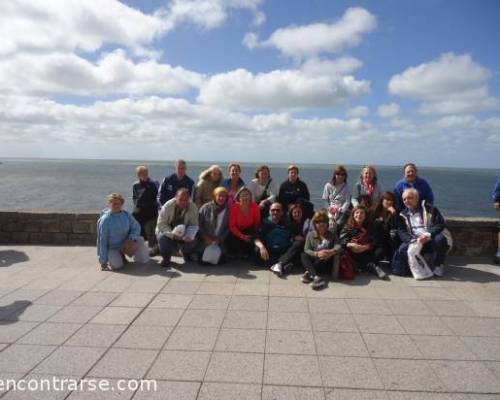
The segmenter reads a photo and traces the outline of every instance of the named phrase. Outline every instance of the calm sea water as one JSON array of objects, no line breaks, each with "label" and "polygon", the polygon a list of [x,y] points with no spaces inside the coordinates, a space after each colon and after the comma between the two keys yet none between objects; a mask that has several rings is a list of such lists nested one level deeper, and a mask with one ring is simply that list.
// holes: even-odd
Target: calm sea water
[{"label": "calm sea water", "polygon": [[[142,162],[134,161],[66,160],[2,159],[0,166],[0,210],[25,210],[34,209],[84,211],[99,211],[105,207],[105,196],[112,192],[121,192],[127,199],[126,206],[129,210],[131,206],[131,187],[135,179],[134,167]],[[432,185],[435,196],[435,203],[446,216],[471,216],[498,217],[497,213],[492,206],[491,195],[500,171],[484,169],[430,168],[420,167],[418,173]],[[299,165],[301,179],[307,183],[315,206],[319,208],[323,206],[321,196],[325,182],[331,179],[333,165]],[[384,190],[392,190],[394,183],[402,177],[401,167],[383,166],[376,166],[379,179]],[[161,182],[164,176],[173,173],[173,162],[146,162],[152,178]],[[279,182],[286,180],[286,164],[270,164],[272,177]],[[199,174],[209,163],[193,163],[188,163],[188,175],[196,182]],[[242,163],[242,176],[245,181],[250,182],[257,164]],[[361,166],[347,166],[349,186],[357,180]],[[220,164],[224,171],[226,165]]]}]

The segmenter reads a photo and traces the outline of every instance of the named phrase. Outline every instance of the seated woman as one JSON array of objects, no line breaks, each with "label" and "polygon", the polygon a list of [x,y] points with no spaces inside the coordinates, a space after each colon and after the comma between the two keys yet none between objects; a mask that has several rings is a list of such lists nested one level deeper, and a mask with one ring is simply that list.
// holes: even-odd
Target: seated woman
[{"label": "seated woman", "polygon": [[222,187],[217,187],[213,192],[213,200],[210,202],[203,205],[199,211],[199,230],[201,242],[201,255],[209,245],[218,245],[221,254],[219,262],[223,260],[226,253],[226,246],[225,241],[229,233],[228,222],[228,217],[229,213],[227,203],[228,194],[226,189]]},{"label": "seated woman", "polygon": [[194,202],[199,209],[203,205],[212,201],[213,199],[213,191],[221,184],[223,177],[221,168],[217,165],[213,165],[200,173],[198,182],[196,185],[194,197]]},{"label": "seated woman", "polygon": [[302,264],[306,271],[302,277],[302,282],[311,284],[312,289],[316,290],[324,288],[327,284],[326,280],[319,274],[332,274],[335,280],[338,275],[338,255],[341,249],[336,234],[328,229],[329,221],[327,212],[316,212],[312,219],[314,230],[307,234],[304,247],[304,251],[301,255]]},{"label": "seated woman", "polygon": [[236,202],[229,208],[229,228],[230,234],[228,238],[228,243],[229,251],[236,254],[246,255],[250,255],[254,253],[254,244],[261,221],[260,210],[258,206],[252,199],[252,194],[248,188],[242,187],[237,193],[235,197]]},{"label": "seated woman", "polygon": [[275,181],[270,177],[270,170],[268,166],[262,164],[255,172],[255,177],[248,186],[249,189],[252,193],[254,201],[258,204],[261,211],[261,216],[263,220],[268,217],[270,205],[276,200],[278,193],[278,187]]},{"label": "seated woman", "polygon": [[347,172],[344,166],[338,165],[335,169],[331,181],[325,184],[322,199],[325,200],[330,220],[330,229],[337,227],[338,231],[340,230],[345,223],[349,215],[349,210],[351,203],[351,196],[349,188],[347,185]]},{"label": "seated woman", "polygon": [[392,260],[395,249],[397,249],[399,242],[397,236],[397,229],[398,225],[394,194],[391,192],[387,191],[382,193],[378,203],[373,213],[373,230],[375,239],[377,242],[377,247],[382,249],[383,258],[387,260]]},{"label": "seated woman", "polygon": [[358,181],[354,185],[352,193],[352,199],[351,201],[354,208],[359,205],[358,198],[362,195],[367,195],[371,198],[372,204],[376,204],[379,198],[382,191],[380,186],[377,180],[377,174],[375,168],[372,166],[365,166],[361,171]]},{"label": "seated woman", "polygon": [[140,235],[141,230],[141,226],[133,216],[122,208],[124,203],[124,199],[121,194],[113,193],[107,196],[109,208],[104,210],[97,223],[97,251],[99,258],[99,262],[103,271],[116,270],[122,268],[127,261],[125,255],[135,256],[135,261],[144,263],[148,261],[148,250],[144,240]]},{"label": "seated woman", "polygon": [[374,240],[372,236],[372,232],[369,231],[367,221],[367,213],[365,207],[358,206],[353,209],[347,222],[341,232],[340,239],[343,248],[346,249],[356,266],[358,270],[364,271],[366,270],[372,272],[380,278],[387,280],[388,276],[380,267],[377,263],[380,258],[380,249],[376,248]]},{"label": "seated woman", "polygon": [[241,165],[233,163],[228,166],[228,170],[229,178],[223,180],[221,185],[227,189],[228,193],[228,206],[231,207],[236,201],[235,197],[239,189],[245,186],[245,182],[243,180],[240,176],[241,172]]}]

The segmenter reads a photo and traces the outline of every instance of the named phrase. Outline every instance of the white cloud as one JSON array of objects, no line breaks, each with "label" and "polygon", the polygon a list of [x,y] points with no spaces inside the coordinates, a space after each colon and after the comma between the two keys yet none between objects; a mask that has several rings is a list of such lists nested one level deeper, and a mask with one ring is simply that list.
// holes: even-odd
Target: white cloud
[{"label": "white cloud", "polygon": [[349,117],[361,117],[366,116],[369,114],[369,110],[368,107],[364,106],[359,106],[348,109],[345,114]]},{"label": "white cloud", "polygon": [[41,54],[21,54],[4,59],[0,63],[0,91],[7,92],[47,95],[54,94],[89,95],[123,94],[172,93],[181,93],[200,86],[203,79],[203,75],[181,68],[158,63],[155,59],[134,63],[122,49],[105,55],[95,63],[86,60],[74,54],[61,53]]},{"label": "white cloud", "polygon": [[358,7],[348,8],[342,17],[337,21],[331,24],[323,23],[317,23],[301,26],[292,26],[276,30],[268,39],[258,44],[260,46],[271,47],[275,47],[284,55],[296,58],[305,58],[318,55],[322,53],[337,53],[347,47],[352,47],[358,45],[361,40],[361,35],[374,30],[377,24],[376,17],[365,9]]},{"label": "white cloud", "polygon": [[380,116],[386,118],[394,117],[398,115],[400,111],[400,107],[399,104],[395,103],[392,103],[388,104],[383,104],[378,107],[377,111]]},{"label": "white cloud", "polygon": [[352,58],[343,58],[333,61],[311,60],[303,65],[301,69],[291,70],[277,70],[266,73],[254,74],[244,69],[240,69],[212,76],[207,82],[202,85],[198,99],[200,103],[238,109],[257,110],[268,109],[273,110],[296,109],[337,106],[369,92],[370,88],[370,82],[362,80],[356,80],[353,76],[344,74],[359,67],[361,63],[357,60]]},{"label": "white cloud", "polygon": [[195,25],[204,29],[212,29],[221,26],[226,20],[232,10],[246,10],[252,12],[254,16],[252,24],[257,26],[261,24],[265,21],[265,14],[258,9],[263,0],[173,0],[169,5],[157,11],[155,15],[162,19],[166,23],[167,29],[172,29],[176,26],[182,23],[190,23]]},{"label": "white cloud", "polygon": [[487,82],[491,77],[491,72],[473,61],[469,55],[456,55],[452,53],[447,53],[442,55],[436,60],[410,68],[392,77],[389,83],[389,91],[393,94],[399,95],[403,97],[422,101],[419,111],[424,114],[447,114],[470,113],[493,109],[500,106],[500,100],[490,96]]}]

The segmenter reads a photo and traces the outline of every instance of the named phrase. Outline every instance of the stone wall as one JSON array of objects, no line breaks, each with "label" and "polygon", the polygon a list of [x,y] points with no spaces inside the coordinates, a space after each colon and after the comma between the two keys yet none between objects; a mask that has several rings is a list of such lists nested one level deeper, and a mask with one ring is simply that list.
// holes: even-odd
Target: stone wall
[{"label": "stone wall", "polygon": [[[80,213],[46,212],[35,211],[31,212],[0,212],[0,243],[31,244],[85,245],[96,245],[96,224],[99,214],[95,213]],[[490,256],[494,254],[497,247],[498,233],[498,223],[496,219],[478,218],[447,218],[447,225],[453,235],[454,243],[452,254],[456,255],[477,256]]]}]

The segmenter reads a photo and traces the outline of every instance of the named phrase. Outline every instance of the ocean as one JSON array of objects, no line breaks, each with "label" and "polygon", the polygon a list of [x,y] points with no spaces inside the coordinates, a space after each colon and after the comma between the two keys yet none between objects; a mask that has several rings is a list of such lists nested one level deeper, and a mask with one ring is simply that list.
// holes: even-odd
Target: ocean
[{"label": "ocean", "polygon": [[[143,164],[149,167],[151,178],[160,181],[166,176],[173,173],[173,162],[110,160],[60,160],[38,159],[2,159],[0,166],[0,211],[19,210],[87,211],[98,212],[106,206],[105,197],[112,192],[121,192],[126,199],[125,207],[130,210],[132,206],[132,185],[136,178],[134,170],[137,165]],[[474,169],[419,167],[419,175],[428,181],[433,189],[435,197],[435,205],[447,216],[465,216],[498,217],[498,213],[493,209],[491,197],[494,185],[499,175],[499,171],[490,169]],[[299,164],[301,179],[306,182],[310,190],[313,202],[318,209],[324,206],[321,196],[325,182],[330,181],[334,165],[318,164]],[[402,177],[402,168],[391,166],[376,166],[379,181],[384,190],[392,190],[395,182]],[[200,172],[215,162],[188,162],[188,175],[196,182]],[[278,182],[285,180],[287,175],[287,164],[268,164],[271,169],[271,176]],[[258,164],[252,163],[242,163],[242,177],[246,182],[250,181]],[[348,184],[352,186],[359,176],[361,165],[346,165],[348,173]],[[228,163],[220,163],[224,172]]]}]

